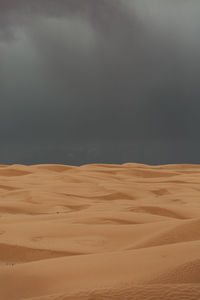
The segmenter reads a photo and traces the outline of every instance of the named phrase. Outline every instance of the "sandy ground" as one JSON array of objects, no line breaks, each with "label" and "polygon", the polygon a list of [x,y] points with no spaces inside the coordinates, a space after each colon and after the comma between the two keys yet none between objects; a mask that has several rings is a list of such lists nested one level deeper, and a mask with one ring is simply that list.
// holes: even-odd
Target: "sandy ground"
[{"label": "sandy ground", "polygon": [[0,299],[5,300],[23,299],[66,300],[134,299],[139,300],[200,300],[200,166],[192,165],[181,165],[151,166],[135,164],[125,164],[123,165],[86,165],[79,167],[52,165],[22,166],[23,165],[0,166]]}]

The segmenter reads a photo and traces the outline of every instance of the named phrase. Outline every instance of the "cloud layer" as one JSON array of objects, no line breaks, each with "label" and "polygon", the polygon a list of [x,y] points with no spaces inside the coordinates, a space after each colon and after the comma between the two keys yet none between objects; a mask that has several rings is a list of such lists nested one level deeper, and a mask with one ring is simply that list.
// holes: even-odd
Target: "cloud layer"
[{"label": "cloud layer", "polygon": [[154,163],[175,162],[198,162],[198,151],[200,147],[198,128],[200,124],[198,113],[200,106],[199,102],[200,48],[198,37],[200,26],[199,16],[200,4],[196,1],[192,1],[188,5],[186,1],[142,0],[128,1],[118,0],[72,0],[63,1],[43,0],[20,0],[16,2],[10,1],[0,1],[0,138],[2,145],[0,152],[1,163],[18,162],[28,163],[47,162],[55,162],[79,164],[87,162],[118,162],[133,161]]}]

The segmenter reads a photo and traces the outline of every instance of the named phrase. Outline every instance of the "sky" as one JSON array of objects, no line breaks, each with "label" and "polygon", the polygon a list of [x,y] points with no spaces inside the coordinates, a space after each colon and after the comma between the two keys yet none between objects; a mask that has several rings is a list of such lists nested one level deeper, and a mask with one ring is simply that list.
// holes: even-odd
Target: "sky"
[{"label": "sky", "polygon": [[87,163],[116,163],[133,162],[153,164],[178,163],[200,163],[200,37],[200,2],[196,0],[44,0],[1,0],[0,7],[0,164],[23,163],[21,164],[58,163],[81,165]]}]

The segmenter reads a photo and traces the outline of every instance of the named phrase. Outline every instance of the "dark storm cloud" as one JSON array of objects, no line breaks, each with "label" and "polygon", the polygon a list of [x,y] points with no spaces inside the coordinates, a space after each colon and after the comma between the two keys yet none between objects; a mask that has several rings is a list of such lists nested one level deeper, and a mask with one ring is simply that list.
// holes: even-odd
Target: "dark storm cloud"
[{"label": "dark storm cloud", "polygon": [[[189,7],[185,1],[130,0],[83,0],[54,1],[48,0],[20,0],[18,1],[1,1],[0,10],[0,137],[3,144],[1,152],[2,161],[43,162],[53,162],[80,163],[98,161],[114,162],[130,161],[161,162],[190,161],[193,152],[188,145],[198,145],[198,130],[200,123],[198,116],[200,91],[199,87],[200,63],[198,32],[200,25],[197,17],[200,10],[200,3],[191,0]],[[182,146],[185,154],[179,155]]]}]

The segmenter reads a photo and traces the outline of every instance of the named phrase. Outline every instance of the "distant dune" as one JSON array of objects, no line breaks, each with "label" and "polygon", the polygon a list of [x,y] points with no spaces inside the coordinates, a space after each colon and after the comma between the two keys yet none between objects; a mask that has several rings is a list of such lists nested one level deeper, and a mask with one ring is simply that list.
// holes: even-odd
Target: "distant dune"
[{"label": "distant dune", "polygon": [[153,166],[128,163],[121,165],[92,164],[79,167],[60,165],[40,165],[26,166],[20,165],[0,166],[0,299],[5,300],[25,299],[50,300],[104,300],[200,300],[200,165],[175,165]]}]

